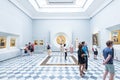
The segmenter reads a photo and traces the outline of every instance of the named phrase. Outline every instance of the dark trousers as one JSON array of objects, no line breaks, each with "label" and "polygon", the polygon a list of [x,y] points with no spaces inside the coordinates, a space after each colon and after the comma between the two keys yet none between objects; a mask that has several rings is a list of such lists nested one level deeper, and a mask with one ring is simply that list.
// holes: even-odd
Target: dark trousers
[{"label": "dark trousers", "polygon": [[65,59],[66,61],[67,53],[67,52],[65,52]]},{"label": "dark trousers", "polygon": [[85,62],[85,68],[87,71],[88,67],[88,56],[86,56],[85,59],[86,59]]}]

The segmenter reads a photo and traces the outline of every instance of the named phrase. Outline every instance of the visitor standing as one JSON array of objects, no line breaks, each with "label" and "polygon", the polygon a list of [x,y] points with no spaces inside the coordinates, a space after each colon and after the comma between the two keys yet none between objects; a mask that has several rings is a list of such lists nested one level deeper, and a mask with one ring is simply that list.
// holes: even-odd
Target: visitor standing
[{"label": "visitor standing", "polygon": [[64,44],[64,50],[65,56],[65,60],[67,60],[67,51],[66,44]]},{"label": "visitor standing", "polygon": [[94,54],[94,59],[98,60],[97,59],[98,51],[97,49],[97,46],[95,44],[92,49],[92,50]]},{"label": "visitor standing", "polygon": [[47,47],[48,56],[50,56],[51,51],[51,47],[49,43],[48,42]]},{"label": "visitor standing", "polygon": [[28,49],[30,53],[31,56],[33,52],[33,47],[30,41],[28,44]]},{"label": "visitor standing", "polygon": [[73,51],[73,44],[71,42],[70,47],[70,52],[72,55]]},{"label": "visitor standing", "polygon": [[78,60],[79,66],[80,76],[82,77],[85,73],[84,74],[85,62],[85,56],[86,56],[83,50],[82,49],[82,44],[79,44],[78,49],[78,53],[77,51],[78,55]]},{"label": "visitor standing", "polygon": [[105,71],[103,76],[103,80],[106,80],[106,75],[107,77],[108,73],[110,73],[110,77],[109,80],[114,80],[114,76],[115,72],[114,65],[113,64],[114,54],[113,41],[107,41],[106,43],[107,47],[103,50],[103,54],[104,60],[103,61],[103,65],[105,65]]},{"label": "visitor standing", "polygon": [[86,56],[85,57],[86,61],[85,59],[86,62],[85,63],[85,70],[89,69],[88,68],[88,61],[89,53],[87,45],[84,40],[82,43],[82,49],[84,52]]}]

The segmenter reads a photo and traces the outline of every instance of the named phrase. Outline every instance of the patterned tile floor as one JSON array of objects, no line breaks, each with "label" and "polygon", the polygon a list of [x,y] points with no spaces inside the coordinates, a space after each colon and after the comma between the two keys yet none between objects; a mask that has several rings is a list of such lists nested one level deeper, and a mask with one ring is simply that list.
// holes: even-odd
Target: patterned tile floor
[{"label": "patterned tile floor", "polygon": [[75,64],[75,63],[72,58],[71,56],[67,56],[67,60],[65,60],[64,56],[60,56],[56,55],[55,56],[51,56],[51,57],[47,63],[48,64]]},{"label": "patterned tile floor", "polygon": [[[79,71],[78,66],[40,66],[39,63],[43,61],[44,58],[45,60],[46,54],[47,53],[43,53],[41,54],[34,54],[31,56],[22,56],[18,57],[8,60],[1,62],[0,63],[0,80],[102,80],[103,73],[104,71],[104,66],[100,63],[102,63],[102,59],[94,60],[91,56],[89,59],[89,66],[88,70],[83,78],[82,79],[79,75]],[[115,80],[120,80],[120,62],[114,61],[115,65],[116,74],[115,75]],[[53,53],[53,55],[57,54],[60,55],[57,53]],[[78,56],[74,53],[76,57]],[[107,79],[105,80],[108,80],[108,76]]]}]

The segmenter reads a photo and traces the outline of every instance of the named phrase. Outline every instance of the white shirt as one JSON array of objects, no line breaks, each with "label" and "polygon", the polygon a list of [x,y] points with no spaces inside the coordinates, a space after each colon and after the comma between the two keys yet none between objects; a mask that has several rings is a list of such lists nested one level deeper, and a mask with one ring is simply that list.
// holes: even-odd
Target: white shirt
[{"label": "white shirt", "polygon": [[65,46],[64,48],[64,52],[67,52],[67,48]]}]

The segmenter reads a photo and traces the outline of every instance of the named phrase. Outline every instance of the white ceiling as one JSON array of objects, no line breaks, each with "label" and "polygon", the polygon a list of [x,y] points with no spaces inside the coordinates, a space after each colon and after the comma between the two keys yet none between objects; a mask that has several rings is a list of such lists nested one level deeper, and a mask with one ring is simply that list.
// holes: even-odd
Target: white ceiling
[{"label": "white ceiling", "polygon": [[50,3],[72,3],[76,0],[46,0]]},{"label": "white ceiling", "polygon": [[[33,19],[88,19],[95,15],[103,9],[113,1],[114,0],[92,0],[94,1],[90,0],[8,0],[9,1],[14,5],[21,10],[26,14]],[[34,5],[38,8],[35,8],[33,4],[36,1],[37,1],[37,4]],[[30,1],[35,1],[31,3]],[[88,1],[92,1],[91,3]],[[38,1],[43,1],[41,2]],[[82,2],[79,2],[80,1]]]},{"label": "white ceiling", "polygon": [[[61,0],[28,0],[36,10],[37,7],[37,9],[46,8],[65,8],[63,9],[68,8],[77,8],[84,7],[88,5],[88,6],[95,0],[63,0],[65,1]],[[58,10],[54,11],[57,12],[57,11]]]}]

